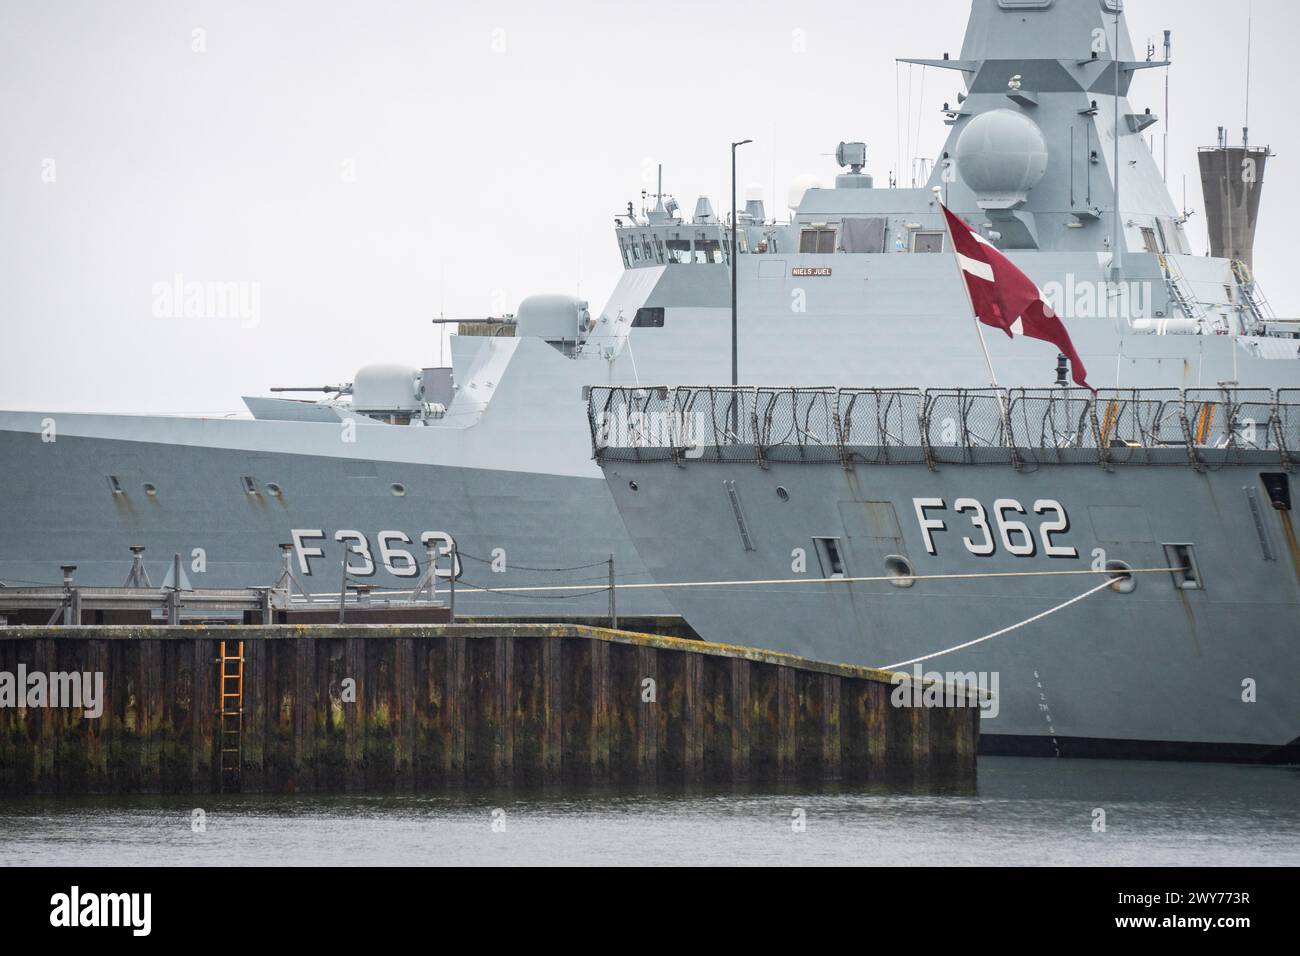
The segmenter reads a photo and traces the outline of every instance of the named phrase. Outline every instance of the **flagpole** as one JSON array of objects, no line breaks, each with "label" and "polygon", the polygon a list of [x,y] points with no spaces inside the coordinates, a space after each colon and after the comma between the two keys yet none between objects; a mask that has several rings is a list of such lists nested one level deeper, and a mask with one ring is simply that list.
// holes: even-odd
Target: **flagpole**
[{"label": "flagpole", "polygon": [[[1000,388],[979,318],[976,313],[964,270],[961,267],[956,248],[956,244],[952,236],[950,224],[946,215],[942,215],[943,223],[949,246],[952,250],[954,263],[957,267],[959,282],[967,300],[970,313],[974,322],[993,388]],[[941,208],[941,212],[945,208],[942,199],[942,189],[936,185],[932,190]]]}]

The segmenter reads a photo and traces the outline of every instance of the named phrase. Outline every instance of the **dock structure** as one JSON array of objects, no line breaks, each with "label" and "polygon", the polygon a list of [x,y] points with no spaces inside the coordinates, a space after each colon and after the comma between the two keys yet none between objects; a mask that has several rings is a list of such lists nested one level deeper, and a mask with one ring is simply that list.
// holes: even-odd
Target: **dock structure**
[{"label": "dock structure", "polygon": [[[949,706],[902,705],[892,674],[865,668],[821,663],[766,651],[579,625],[514,624],[360,625],[0,627],[0,794],[99,793],[417,791],[446,788],[610,784],[635,786],[897,780],[958,783],[975,780],[979,702],[949,695]],[[66,697],[78,673],[91,694],[95,675],[102,675],[101,701],[30,697],[37,674]]]}]

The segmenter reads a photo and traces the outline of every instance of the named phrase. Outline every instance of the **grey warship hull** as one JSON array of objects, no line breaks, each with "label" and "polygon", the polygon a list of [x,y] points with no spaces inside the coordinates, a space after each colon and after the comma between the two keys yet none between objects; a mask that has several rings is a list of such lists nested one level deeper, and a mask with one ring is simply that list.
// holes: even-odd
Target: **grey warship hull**
[{"label": "grey warship hull", "polygon": [[[177,552],[194,587],[270,587],[280,574],[280,544],[294,544],[294,567],[304,588],[317,594],[337,591],[345,553],[353,579],[387,589],[410,589],[425,569],[424,537],[455,542],[462,555],[460,604],[466,613],[585,616],[607,612],[608,596],[593,591],[605,577],[599,567],[566,570],[612,560],[621,584],[652,581],[622,525],[591,448],[584,390],[671,371],[709,382],[726,378],[724,347],[695,351],[697,338],[724,343],[725,309],[682,306],[665,310],[690,324],[690,333],[655,337],[671,329],[632,329],[637,344],[608,362],[574,361],[540,340],[461,337],[454,345],[461,388],[445,419],[423,428],[361,423],[348,435],[339,421],[204,419],[0,411],[0,455],[7,488],[0,501],[0,581],[11,586],[58,583],[63,565],[77,565],[77,582],[87,586],[121,586],[131,572],[131,546],[143,546],[149,576],[159,583]],[[797,385],[836,384],[864,374],[882,380],[973,386],[983,385],[978,342],[961,310],[955,269],[936,275],[926,300],[953,311],[951,320],[933,317],[934,335],[965,355],[959,365],[937,362],[913,346],[916,324],[828,315],[819,322],[844,349],[828,349],[821,340],[775,343],[788,319],[755,307],[742,322],[744,368]],[[1117,336],[1099,323],[1082,323],[1074,337],[1087,358],[1124,351],[1125,377],[1151,385],[1190,386],[1233,378],[1256,385],[1300,384],[1300,361],[1261,357],[1243,339],[1221,336]],[[990,339],[997,374],[1007,381],[1042,381],[1053,365],[1051,351]],[[662,594],[638,589],[619,594],[618,609],[627,616],[673,613]],[[667,301],[682,285],[669,269],[632,302]],[[412,560],[383,561],[380,535],[394,531],[393,549],[407,552]],[[592,593],[525,590],[574,584],[578,578],[593,585]],[[876,271],[914,268],[885,258]],[[483,403],[468,399],[477,391],[491,392]]]},{"label": "grey warship hull", "polygon": [[[740,394],[741,442],[612,445],[604,428],[596,431],[598,449],[614,499],[643,560],[679,612],[706,640],[768,647],[817,659],[947,674],[994,675],[998,706],[981,721],[984,752],[1046,755],[1242,760],[1295,760],[1300,739],[1300,702],[1290,678],[1300,671],[1300,562],[1292,516],[1290,459],[1277,443],[1300,440],[1300,405],[1282,410],[1290,429],[1269,428],[1271,401],[1261,395],[1254,409],[1160,393],[1102,396],[1096,403],[1045,396],[1007,396],[1010,443],[992,395],[865,392],[853,396],[760,389]],[[661,390],[667,403],[702,406],[731,400],[684,390]],[[1254,440],[1248,449],[1231,439],[1248,419]],[[812,442],[807,434],[831,431],[849,438]],[[612,395],[601,393],[599,411],[608,411]]]},{"label": "grey warship hull", "polygon": [[[1299,441],[1300,405],[1283,412],[1289,431],[1268,429],[1268,400],[1257,405],[1259,439],[1248,449],[1228,440],[1252,412],[1156,393],[1099,399],[1100,418],[1088,425],[1083,398],[1044,430],[1045,397],[1009,398],[1010,431],[1033,442],[1006,442],[992,395],[863,394],[830,402],[845,413],[841,428],[876,445],[812,442],[790,425],[801,416],[773,414],[784,427],[763,429],[763,392],[742,394],[742,421],[753,414],[758,444],[616,446],[597,428],[598,449],[615,502],[645,564],[681,615],[707,640],[764,646],[807,657],[953,675],[995,675],[998,707],[982,721],[985,753],[1295,761],[1300,733],[1300,699],[1291,683],[1300,665],[1300,559],[1292,516],[1290,457],[1276,446],[1284,435]],[[810,414],[827,394],[773,391],[790,396],[820,430],[832,428],[831,415]],[[1176,419],[1183,408],[1192,410],[1190,443]],[[1062,438],[1044,448],[1042,434]]]},{"label": "grey warship hull", "polygon": [[[447,603],[453,539],[458,556],[456,609],[462,614],[576,617],[607,612],[607,559],[611,558],[620,581],[648,581],[598,478],[462,467],[366,454],[368,431],[360,432],[359,451],[338,455],[338,429],[324,424],[213,422],[206,432],[228,430],[240,442],[250,430],[257,447],[102,439],[69,435],[44,443],[39,433],[0,432],[0,459],[8,464],[9,503],[3,508],[6,548],[0,580],[11,586],[55,583],[62,565],[74,564],[79,584],[123,585],[132,563],[128,545],[144,546],[144,568],[155,586],[162,583],[175,554],[181,555],[187,580],[197,587],[238,588],[275,585],[281,569],[281,545],[290,545],[295,585],[313,595],[338,594],[346,559],[350,584],[372,584],[377,596],[414,589],[427,567],[427,546],[437,549],[439,600]],[[287,453],[284,433],[301,433],[336,454]],[[625,614],[669,613],[668,605],[649,594],[622,607]],[[588,581],[589,587],[554,594],[546,588]],[[50,508],[29,507],[42,499]]]}]

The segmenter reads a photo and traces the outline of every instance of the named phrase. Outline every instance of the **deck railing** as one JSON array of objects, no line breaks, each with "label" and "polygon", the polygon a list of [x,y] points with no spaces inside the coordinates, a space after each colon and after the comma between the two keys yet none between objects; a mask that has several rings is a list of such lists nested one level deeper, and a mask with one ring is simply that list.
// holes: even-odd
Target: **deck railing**
[{"label": "deck railing", "polygon": [[1300,457],[1300,389],[1107,389],[1095,395],[1083,389],[887,389],[675,387],[592,387],[588,407],[594,457],[599,461],[711,461],[867,464],[968,464],[1000,462],[1015,464],[1217,464],[1235,460],[1276,460],[1287,465]]}]

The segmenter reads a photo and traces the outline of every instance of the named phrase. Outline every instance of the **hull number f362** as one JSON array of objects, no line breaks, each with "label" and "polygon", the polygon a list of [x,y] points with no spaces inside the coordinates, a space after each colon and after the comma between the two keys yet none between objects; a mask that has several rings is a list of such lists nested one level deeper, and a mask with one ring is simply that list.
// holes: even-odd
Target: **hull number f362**
[{"label": "hull number f362", "polygon": [[913,503],[924,545],[930,556],[939,554],[934,533],[948,530],[951,521],[953,531],[963,533],[962,542],[969,554],[982,557],[992,556],[1000,550],[1017,557],[1033,557],[1040,553],[1052,558],[1075,558],[1079,556],[1076,548],[1059,542],[1057,538],[1069,533],[1072,524],[1062,503],[1052,499],[1037,499],[1028,510],[1020,501],[1010,498],[997,499],[989,509],[975,498],[957,498],[950,507],[943,498],[914,498]]}]

